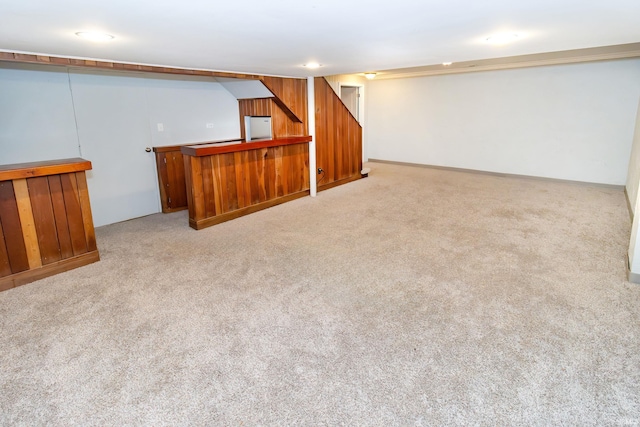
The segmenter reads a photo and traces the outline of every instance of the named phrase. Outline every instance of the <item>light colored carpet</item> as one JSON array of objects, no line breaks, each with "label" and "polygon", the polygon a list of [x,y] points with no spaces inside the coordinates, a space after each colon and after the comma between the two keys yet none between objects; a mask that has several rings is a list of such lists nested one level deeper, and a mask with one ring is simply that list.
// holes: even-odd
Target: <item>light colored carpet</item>
[{"label": "light colored carpet", "polygon": [[614,189],[373,163],[369,178],[200,231],[188,229],[186,212],[154,215],[97,229],[102,262],[0,293],[0,425],[213,425],[236,426],[263,425],[527,425],[640,425],[640,286],[626,282],[626,255],[630,225],[623,192]]}]

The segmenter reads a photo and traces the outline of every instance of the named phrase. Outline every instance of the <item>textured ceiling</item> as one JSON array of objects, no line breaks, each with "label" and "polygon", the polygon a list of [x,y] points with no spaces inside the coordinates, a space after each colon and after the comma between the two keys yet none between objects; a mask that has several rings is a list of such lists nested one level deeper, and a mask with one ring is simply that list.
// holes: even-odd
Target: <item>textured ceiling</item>
[{"label": "textured ceiling", "polygon": [[[450,61],[456,62],[640,42],[640,0],[538,0],[534,1],[476,0],[395,1],[329,0],[294,1],[290,0],[216,2],[209,0],[110,0],[102,3],[80,0],[0,0],[0,50],[15,51],[199,69],[287,76],[327,75],[423,66]],[[116,39],[105,43],[93,43],[78,38],[74,32],[100,30],[114,35]],[[515,43],[498,46],[485,42],[488,36],[501,31],[517,32],[520,36]],[[301,65],[313,61],[323,64],[318,70],[309,70]]]}]

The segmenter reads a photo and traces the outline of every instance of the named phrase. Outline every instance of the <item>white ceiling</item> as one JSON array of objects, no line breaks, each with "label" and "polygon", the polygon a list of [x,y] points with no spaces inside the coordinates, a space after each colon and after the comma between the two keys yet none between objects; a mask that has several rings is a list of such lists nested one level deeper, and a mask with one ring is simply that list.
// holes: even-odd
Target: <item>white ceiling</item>
[{"label": "white ceiling", "polygon": [[[518,55],[640,42],[640,0],[367,0],[217,0],[109,0],[101,2],[82,0],[0,0],[0,50],[15,51],[199,69],[297,77],[373,71]],[[519,40],[509,45],[497,46],[486,43],[485,38],[501,30],[520,33]],[[74,32],[100,30],[114,35],[116,39],[105,43],[93,43],[78,38]],[[301,66],[313,60],[324,65],[318,70],[310,70]]]}]

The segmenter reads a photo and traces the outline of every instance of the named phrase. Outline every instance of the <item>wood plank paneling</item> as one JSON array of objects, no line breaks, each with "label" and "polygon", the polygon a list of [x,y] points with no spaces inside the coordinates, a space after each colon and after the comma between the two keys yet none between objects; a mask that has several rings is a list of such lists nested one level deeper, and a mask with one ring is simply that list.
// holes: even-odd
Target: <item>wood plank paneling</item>
[{"label": "wood plank paneling", "polygon": [[60,255],[63,259],[71,257],[74,255],[69,228],[68,218],[64,198],[60,175],[53,175],[48,177],[51,198],[55,221],[56,228],[58,239]]},{"label": "wood plank paneling", "polygon": [[253,99],[247,99],[239,100],[239,109],[241,128],[241,137],[245,139],[244,126],[244,116],[272,116],[272,130],[274,139],[290,136],[302,136],[308,134],[308,130],[306,117],[307,107],[306,80],[300,79],[289,79],[270,77],[263,81],[274,94],[282,94],[282,100],[286,103],[288,108],[294,110],[297,116],[301,120],[293,120],[273,98]]},{"label": "wood plank paneling", "polygon": [[80,201],[77,190],[77,180],[75,174],[66,174],[60,175],[60,180],[62,188],[66,213],[68,220],[69,230],[73,254],[76,256],[86,253],[88,250]]},{"label": "wood plank paneling", "polygon": [[0,58],[3,61],[69,66],[79,67],[147,72],[180,75],[192,75],[210,77],[223,77],[256,80],[261,78],[261,76],[250,74],[200,70],[196,70],[136,64],[121,63],[106,61],[100,61],[88,59],[80,59],[29,54],[24,54],[12,52],[2,52]]},{"label": "wood plank paneling", "polygon": [[252,205],[260,203],[260,168],[258,160],[258,150],[252,150],[248,152],[248,168],[251,196],[250,200]]},{"label": "wood plank paneling", "polygon": [[200,219],[206,217],[203,180],[201,162],[199,158],[188,156],[184,156],[185,164],[189,163],[189,167],[191,171],[191,195],[193,203],[190,200],[189,206],[190,216],[191,218],[191,206],[194,206],[193,217]]},{"label": "wood plank paneling", "polygon": [[2,226],[2,222],[0,220],[0,277],[7,276],[11,274],[12,272],[5,240],[4,233]]},{"label": "wood plank paneling", "polygon": [[266,200],[270,200],[276,198],[276,183],[275,160],[275,148],[273,147],[263,149],[265,165],[265,186]]},{"label": "wood plank paneling", "polygon": [[217,215],[215,214],[221,211],[219,196],[219,191],[216,187],[214,180],[215,178],[213,174],[215,169],[211,157],[201,157],[196,159],[201,165],[200,170],[201,170],[204,207],[204,212],[203,214],[205,217]]},{"label": "wood plank paneling", "polygon": [[26,179],[17,179],[13,181],[15,197],[21,224],[23,237],[30,269],[41,267],[42,263],[37,233],[30,200],[28,187]]},{"label": "wood plank paneling", "polygon": [[12,274],[29,269],[28,259],[22,231],[18,209],[14,193],[12,181],[2,181],[0,184],[0,220],[3,230],[3,246],[5,247]]},{"label": "wood plank paneling", "polygon": [[76,172],[75,174],[76,178],[78,195],[80,202],[80,206],[82,214],[85,235],[88,251],[97,251],[97,246],[93,222],[86,176],[84,172]]},{"label": "wood plank paneling", "polygon": [[[19,177],[9,180],[0,180],[0,290],[4,290],[99,260],[92,220],[84,170],[78,170],[79,163],[90,169],[90,162],[80,159],[72,159],[68,166],[69,172],[65,172],[64,161],[52,161],[39,164],[18,164],[5,167],[1,174],[5,179],[9,176]],[[20,178],[25,170],[33,171],[27,174],[28,178]],[[52,175],[45,175],[42,171],[50,171]]]},{"label": "wood plank paneling", "polygon": [[[194,180],[198,178],[193,178],[193,170],[191,164],[191,157],[185,156],[183,158],[185,166],[184,165],[185,173],[185,184],[189,182],[192,186],[196,184]],[[195,200],[193,196],[193,190],[191,187],[187,187],[187,193],[188,209],[190,218],[196,218],[195,205]]]},{"label": "wood plank paneling", "polygon": [[225,211],[227,212],[239,209],[238,202],[239,186],[243,183],[238,183],[235,165],[235,158],[234,153],[229,153],[220,155],[220,159],[221,167],[224,171],[223,175],[225,176],[226,186],[223,190],[226,197]]},{"label": "wood plank paneling", "polygon": [[[223,170],[221,162],[221,158],[221,155],[202,157],[203,161],[208,162],[211,166],[211,170],[205,170],[203,167],[203,180],[205,179],[205,175],[209,174],[212,181],[213,189],[212,193],[215,204],[217,214],[221,214],[227,211],[227,201],[225,196],[226,180],[226,170]],[[205,192],[208,190],[205,187]],[[205,198],[208,196],[205,193]]]},{"label": "wood plank paneling", "polygon": [[250,191],[249,187],[250,183],[248,181],[249,177],[247,173],[245,173],[244,166],[246,163],[245,159],[247,154],[246,152],[237,152],[233,153],[234,169],[236,176],[236,182],[237,206],[239,209],[250,205]]},{"label": "wood plank paneling", "polygon": [[184,162],[182,153],[179,151],[174,151],[166,153],[167,165],[167,175],[168,179],[167,183],[167,187],[168,206],[170,211],[186,209],[187,205],[185,178]]},{"label": "wood plank paneling", "polygon": [[171,150],[167,149],[157,149],[162,147],[155,147],[154,149],[156,156],[156,169],[157,169],[162,212],[167,213],[187,209],[188,202],[186,193],[184,160],[179,146],[174,146]]},{"label": "wood plank paneling", "polygon": [[314,91],[316,107],[315,115],[316,119],[316,151],[317,167],[324,169],[324,175],[318,177],[318,189],[323,190],[334,186],[341,182],[349,182],[359,178],[362,167],[362,128],[328,84],[324,77],[314,78]]},{"label": "wood plank paneling", "polygon": [[52,203],[48,177],[40,177],[27,179],[30,200],[40,253],[42,265],[50,264],[61,259],[57,231]]},{"label": "wood plank paneling", "polygon": [[158,176],[159,188],[162,211],[166,213],[170,211],[170,206],[168,193],[169,179],[168,175],[167,156],[167,152],[155,152],[156,162],[156,169]]},{"label": "wood plank paneling", "polygon": [[[307,121],[307,83],[305,79],[286,78],[276,77],[264,76],[260,78],[267,88],[276,96],[275,103],[289,119],[291,123],[300,124],[305,124]],[[301,131],[303,135],[309,132],[305,125],[295,130],[290,131],[297,132]],[[288,112],[292,113],[293,117],[288,114]]]},{"label": "wood plank paneling", "polygon": [[274,170],[275,196],[280,197],[285,194],[284,189],[283,182],[284,178],[283,173],[283,147],[273,147],[274,166]]},{"label": "wood plank paneling", "polygon": [[[203,155],[199,157],[185,154],[185,165],[192,168],[186,171],[187,184],[191,188],[193,176],[201,176],[200,181],[211,182],[213,185],[205,185],[203,191],[211,194],[190,200],[190,210],[189,225],[198,229],[278,204],[307,194],[309,189],[308,156],[308,143],[309,137],[295,144],[283,140],[284,145],[264,147],[238,152]],[[211,215],[196,216],[191,214],[203,211],[197,204],[212,199],[216,205],[215,213]],[[200,161],[211,166],[197,168]],[[195,189],[191,189],[191,193],[195,193]]]}]

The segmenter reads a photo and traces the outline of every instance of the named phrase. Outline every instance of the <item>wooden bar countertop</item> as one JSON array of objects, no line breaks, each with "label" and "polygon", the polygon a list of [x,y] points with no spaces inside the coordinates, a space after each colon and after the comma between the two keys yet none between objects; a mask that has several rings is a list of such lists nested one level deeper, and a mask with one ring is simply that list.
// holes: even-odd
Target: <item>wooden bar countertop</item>
[{"label": "wooden bar countertop", "polygon": [[4,165],[0,165],[0,181],[6,181],[10,180],[28,178],[74,172],[78,172],[92,169],[90,161],[80,158],[69,158],[56,160]]},{"label": "wooden bar countertop", "polygon": [[197,157],[237,152],[258,149],[297,144],[311,142],[312,136],[293,136],[267,140],[259,140],[247,142],[243,140],[239,140],[228,142],[221,142],[217,143],[182,146],[180,150],[184,154]]}]

